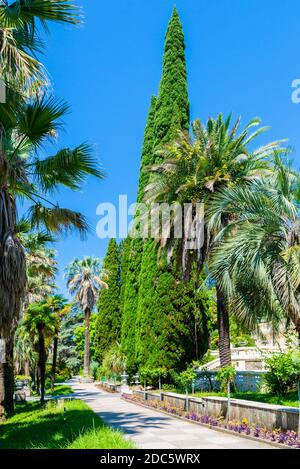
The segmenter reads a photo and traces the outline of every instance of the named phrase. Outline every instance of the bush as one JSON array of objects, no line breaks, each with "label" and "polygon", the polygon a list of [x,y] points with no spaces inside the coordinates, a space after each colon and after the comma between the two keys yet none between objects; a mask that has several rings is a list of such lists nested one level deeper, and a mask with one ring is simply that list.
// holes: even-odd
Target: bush
[{"label": "bush", "polygon": [[16,375],[15,378],[16,381],[26,381],[26,380],[30,383],[32,382],[32,378],[30,376],[20,375]]},{"label": "bush", "polygon": [[300,364],[299,357],[296,356],[294,352],[289,352],[287,353],[277,353],[273,354],[267,358],[265,360],[268,371],[265,376],[266,383],[270,391],[275,394],[284,394],[288,392],[296,390],[297,384],[300,379]]},{"label": "bush", "polygon": [[[63,365],[57,365],[56,371],[55,380],[57,383],[61,383],[67,381],[71,378],[73,374],[71,369]],[[51,379],[51,373],[52,365],[48,362],[46,365],[46,377]]]},{"label": "bush", "polygon": [[221,383],[220,384],[220,389],[223,391],[227,391],[228,387],[228,384],[233,384],[236,373],[235,369],[234,367],[229,365],[219,369],[216,376],[216,380]]},{"label": "bush", "polygon": [[100,365],[99,363],[95,361],[91,361],[90,366],[90,375],[95,381],[98,377],[100,369]]}]

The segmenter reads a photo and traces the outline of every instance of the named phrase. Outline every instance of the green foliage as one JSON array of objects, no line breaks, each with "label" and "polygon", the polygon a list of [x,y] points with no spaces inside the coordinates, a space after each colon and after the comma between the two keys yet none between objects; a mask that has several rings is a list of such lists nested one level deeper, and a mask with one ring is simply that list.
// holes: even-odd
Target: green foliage
[{"label": "green foliage", "polygon": [[[123,350],[127,357],[127,370],[130,375],[135,371],[136,365],[136,354],[135,350],[136,334],[136,316],[138,304],[139,288],[140,284],[139,279],[143,250],[144,241],[141,239],[136,239],[128,237],[125,242],[121,268],[121,306],[123,306],[122,314],[122,337],[121,341]],[[153,163],[154,129],[154,125],[156,98],[152,97],[145,131],[142,152],[139,183],[138,190],[137,201],[141,203],[145,187],[149,180],[149,175],[144,168]]]},{"label": "green foliage", "polygon": [[206,306],[207,297],[205,291],[198,291],[193,281],[183,284],[172,266],[161,265],[157,263],[157,246],[150,240],[145,243],[140,279],[139,301],[137,315],[137,327],[136,344],[137,364],[152,368],[162,367],[168,370],[182,370],[195,359],[200,357],[206,352],[208,344],[208,322]]},{"label": "green foliage", "polygon": [[112,345],[110,349],[105,353],[104,358],[102,363],[102,367],[103,371],[106,376],[113,376],[120,375],[126,368],[126,356],[123,352],[120,343],[115,343],[117,344]]},{"label": "green foliage", "polygon": [[[182,370],[193,360],[201,357],[207,351],[209,322],[207,315],[207,299],[203,293],[198,293],[196,284],[192,282],[183,286],[175,268],[165,263],[158,265],[157,246],[153,240],[144,241],[132,238],[126,273],[126,286],[124,296],[124,305],[122,325],[122,348],[127,358],[127,371],[132,375],[138,368],[145,367],[151,370],[161,367],[169,371],[175,369]],[[145,167],[160,161],[161,157],[155,150],[161,145],[170,142],[177,134],[178,130],[188,131],[189,125],[189,105],[187,89],[184,37],[178,14],[175,8],[167,30],[163,62],[163,71],[157,100],[152,97],[144,139],[138,195],[138,201],[142,200],[145,187],[150,181],[149,172],[144,171]]]},{"label": "green foliage", "polygon": [[226,391],[228,387],[228,384],[232,384],[234,381],[236,373],[235,368],[232,366],[226,366],[224,367],[219,369],[216,376],[216,380],[220,382],[221,386],[222,391]]},{"label": "green foliage", "polygon": [[141,380],[145,380],[150,383],[156,385],[159,378],[164,378],[168,376],[168,372],[165,367],[152,368],[144,366],[139,369],[139,377]]},{"label": "green foliage", "polygon": [[244,326],[251,330],[257,328],[262,321],[270,322],[275,330],[282,324],[282,319],[286,317],[299,335],[300,327],[299,302],[298,293],[300,273],[299,252],[299,239],[295,232],[299,217],[299,203],[294,195],[299,185],[299,173],[291,168],[290,163],[286,163],[277,151],[269,161],[270,169],[263,178],[253,180],[246,185],[238,184],[225,190],[215,192],[210,209],[212,219],[215,225],[219,225],[222,219],[230,215],[230,222],[220,235],[210,267],[212,275],[223,285],[224,290],[230,298],[233,313]]},{"label": "green foliage", "polygon": [[63,407],[59,401],[48,402],[46,406],[41,408],[37,402],[18,405],[16,415],[9,419],[4,423],[0,424],[0,446],[4,449],[54,449],[71,448],[82,449],[133,448],[132,444],[126,440],[120,431],[113,430],[105,425],[101,419],[90,409],[88,405],[81,401],[73,400],[65,400]]},{"label": "green foliage", "polygon": [[[67,381],[71,378],[73,374],[71,369],[61,364],[57,364],[55,379],[56,383],[61,383]],[[50,384],[49,383],[49,388],[51,383],[50,377],[51,379],[51,374],[52,364],[48,363],[46,365],[46,379],[48,379]],[[47,384],[46,382],[46,386],[47,388]]]},{"label": "green foliage", "polygon": [[286,353],[275,353],[265,359],[265,362],[268,370],[265,376],[266,381],[271,393],[280,395],[296,389],[298,381],[300,381],[300,363],[299,352],[297,353],[291,351]]},{"label": "green foliage", "polygon": [[176,382],[179,386],[181,388],[186,388],[190,386],[192,382],[196,379],[196,375],[197,376],[195,371],[194,368],[190,367],[183,371],[179,374],[176,377]]},{"label": "green foliage", "polygon": [[107,281],[108,289],[102,289],[100,292],[98,302],[98,313],[95,328],[95,357],[100,364],[102,361],[106,351],[111,347],[111,345],[120,339],[121,329],[120,295],[120,275],[119,252],[119,248],[115,239],[111,239],[109,243],[106,255],[103,264],[104,271],[107,272]]},{"label": "green foliage", "polygon": [[32,378],[30,376],[20,375],[16,375],[15,378],[16,381],[28,381],[30,385],[31,381],[32,383]]},{"label": "green foliage", "polygon": [[135,351],[136,344],[136,322],[138,303],[140,281],[139,280],[141,262],[143,250],[143,240],[139,239],[132,239],[130,245],[130,252],[128,262],[126,280],[126,284],[124,296],[124,306],[122,318],[122,325],[121,340],[122,348],[127,358],[127,373],[132,374],[136,369],[136,349]]},{"label": "green foliage", "polygon": [[168,143],[176,137],[179,129],[185,130],[189,130],[189,106],[186,75],[185,48],[183,31],[176,8],[175,7],[166,34],[163,62],[163,71],[156,105],[155,122],[155,146],[160,145],[163,143]]},{"label": "green foliage", "polygon": [[155,121],[156,101],[157,103],[156,97],[152,96],[145,130],[142,151],[139,180],[137,201],[138,203],[143,201],[144,192],[145,188],[149,181],[149,173],[144,169],[153,164],[154,160],[154,135],[155,137],[154,128]]},{"label": "green foliage", "polygon": [[70,369],[73,374],[77,374],[82,363],[82,357],[76,346],[75,339],[75,330],[82,325],[84,320],[84,316],[82,312],[77,310],[74,304],[69,314],[63,317],[61,327],[58,346],[58,367]]},{"label": "green foliage", "polygon": [[126,283],[128,267],[130,252],[131,239],[132,238],[128,237],[121,241],[119,248],[120,270],[120,307],[121,319],[123,319],[122,317],[124,309],[124,302],[126,286]]},{"label": "green foliage", "polygon": [[98,377],[100,368],[100,364],[96,361],[92,360],[90,364],[90,374],[91,376],[95,381]]}]

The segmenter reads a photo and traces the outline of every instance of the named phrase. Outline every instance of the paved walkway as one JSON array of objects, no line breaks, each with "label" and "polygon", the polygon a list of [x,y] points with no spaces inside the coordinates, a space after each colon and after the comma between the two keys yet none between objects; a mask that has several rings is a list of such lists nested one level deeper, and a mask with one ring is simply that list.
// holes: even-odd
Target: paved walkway
[{"label": "paved walkway", "polygon": [[139,448],[148,449],[229,449],[275,449],[271,445],[250,440],[233,435],[229,435],[174,418],[151,409],[147,409],[120,399],[120,395],[108,393],[101,390],[92,384],[80,383],[76,380],[72,380],[68,383],[73,387],[75,394],[72,396],[81,399],[87,403],[92,409],[97,414],[110,426],[121,430],[126,433],[128,438],[134,441]]}]

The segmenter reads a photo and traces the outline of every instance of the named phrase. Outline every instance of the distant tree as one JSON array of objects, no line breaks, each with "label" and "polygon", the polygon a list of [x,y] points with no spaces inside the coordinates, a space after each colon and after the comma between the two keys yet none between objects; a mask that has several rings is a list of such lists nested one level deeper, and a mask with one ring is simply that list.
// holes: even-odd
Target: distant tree
[{"label": "distant tree", "polygon": [[120,340],[121,323],[120,300],[120,269],[119,248],[115,239],[110,239],[106,255],[103,262],[103,269],[108,275],[106,282],[108,286],[108,289],[102,289],[100,292],[97,306],[98,312],[96,323],[95,338],[95,358],[101,364],[105,353],[115,342]]},{"label": "distant tree", "polygon": [[46,340],[54,336],[57,325],[57,317],[53,314],[52,310],[46,302],[41,302],[39,303],[34,303],[29,306],[26,312],[24,320],[24,326],[25,328],[31,336],[33,341],[36,345],[38,356],[38,367],[41,389],[41,403],[44,404],[45,392],[45,370],[47,353]]},{"label": "distant tree", "polygon": [[[143,252],[144,239],[131,238],[129,233],[129,237],[124,242],[124,248],[121,259],[121,277],[122,275],[121,292],[122,322],[121,337],[121,342],[122,348],[127,358],[127,371],[132,374],[136,368],[136,354],[135,350],[136,336],[136,321],[139,293],[138,295],[140,285],[139,278]],[[140,168],[137,202],[141,202],[146,184],[149,182],[149,175],[144,169],[153,162],[154,132],[154,126],[156,103],[156,98],[152,97],[145,129]]]},{"label": "distant tree", "polygon": [[58,294],[48,297],[47,297],[45,301],[47,305],[51,310],[53,314],[56,318],[56,323],[53,338],[53,353],[51,373],[51,389],[54,390],[57,361],[59,335],[62,323],[62,318],[70,311],[70,307],[67,303],[67,300],[61,295]]},{"label": "distant tree", "polygon": [[103,270],[99,259],[91,257],[86,257],[82,260],[76,259],[65,269],[65,276],[67,280],[67,285],[71,294],[75,294],[77,301],[85,316],[85,341],[84,364],[84,375],[89,377],[90,351],[90,317],[95,307],[101,288],[109,288],[103,279],[108,277]]}]

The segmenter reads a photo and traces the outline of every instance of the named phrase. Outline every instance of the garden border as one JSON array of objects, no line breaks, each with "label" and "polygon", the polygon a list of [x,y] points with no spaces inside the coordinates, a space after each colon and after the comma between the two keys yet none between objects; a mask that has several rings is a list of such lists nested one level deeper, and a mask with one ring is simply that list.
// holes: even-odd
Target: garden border
[{"label": "garden border", "polygon": [[230,435],[234,435],[241,438],[246,439],[253,441],[265,443],[278,449],[297,449],[283,444],[271,441],[258,438],[244,434],[242,434],[220,427],[206,424],[187,419],[184,417],[179,416],[175,414],[170,414],[169,412],[157,409],[142,403],[136,401],[132,401],[129,399],[127,399],[121,395],[121,399],[132,404],[140,406],[144,408],[153,410],[153,411],[167,415],[183,421],[197,425]]}]

